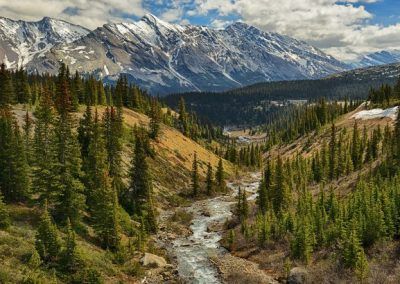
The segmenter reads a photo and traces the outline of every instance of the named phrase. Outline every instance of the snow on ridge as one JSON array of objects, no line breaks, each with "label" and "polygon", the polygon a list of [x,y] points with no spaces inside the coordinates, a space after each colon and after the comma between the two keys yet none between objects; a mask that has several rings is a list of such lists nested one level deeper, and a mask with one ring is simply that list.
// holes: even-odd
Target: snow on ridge
[{"label": "snow on ridge", "polygon": [[385,118],[389,118],[393,120],[396,120],[398,113],[398,108],[400,107],[393,107],[391,108],[386,109],[376,108],[378,109],[364,110],[359,112],[353,115],[351,118],[365,120],[374,119]]}]

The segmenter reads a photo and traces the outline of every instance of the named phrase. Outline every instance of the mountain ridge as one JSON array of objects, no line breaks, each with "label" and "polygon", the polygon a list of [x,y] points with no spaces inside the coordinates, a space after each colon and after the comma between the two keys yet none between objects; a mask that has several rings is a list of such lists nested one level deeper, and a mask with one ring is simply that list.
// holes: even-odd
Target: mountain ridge
[{"label": "mountain ridge", "polygon": [[8,68],[18,68],[27,66],[32,61],[36,58],[41,58],[46,53],[50,51],[55,45],[72,42],[81,37],[89,33],[89,30],[81,26],[73,24],[63,20],[54,19],[49,17],[45,17],[38,21],[32,21],[14,20],[4,17],[0,17],[0,60],[4,62]]},{"label": "mountain ridge", "polygon": [[[147,14],[138,21],[123,23],[108,23],[94,30],[83,33],[69,41],[58,42],[45,50],[39,52],[40,56],[31,56],[30,60],[22,63],[29,71],[47,72],[55,74],[60,60],[68,64],[71,70],[94,75],[107,81],[114,81],[120,73],[125,73],[130,81],[155,94],[165,94],[178,91],[206,91],[213,90],[220,91],[265,81],[308,79],[319,78],[346,70],[348,66],[303,41],[275,33],[265,32],[243,23],[235,23],[222,30],[217,30],[202,26],[170,24],[151,14]],[[0,52],[0,59],[5,57]]]},{"label": "mountain ridge", "polygon": [[391,64],[400,62],[400,50],[383,50],[376,52],[367,54],[363,56],[362,56],[360,60],[351,64],[352,67],[357,68],[364,68],[383,65]]}]

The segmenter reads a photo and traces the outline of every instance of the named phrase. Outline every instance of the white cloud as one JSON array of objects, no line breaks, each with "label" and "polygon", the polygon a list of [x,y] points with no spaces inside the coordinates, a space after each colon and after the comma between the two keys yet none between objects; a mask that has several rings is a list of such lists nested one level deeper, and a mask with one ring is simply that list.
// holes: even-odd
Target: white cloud
[{"label": "white cloud", "polygon": [[61,1],[57,0],[0,0],[0,6],[1,16],[9,17],[13,19],[34,20],[39,20],[44,16],[48,16],[66,20],[93,29],[104,24],[105,22],[114,21],[124,21],[127,15],[134,16],[139,16],[145,13],[144,9],[142,5],[142,0],[65,0]]},{"label": "white cloud", "polygon": [[339,2],[335,0],[0,0],[0,15],[14,19],[33,20],[38,20],[45,16],[63,19],[93,29],[107,22],[117,22],[126,21],[133,16],[140,17],[150,9],[165,21],[186,24],[193,17],[203,16],[212,18],[208,19],[211,26],[215,28],[222,28],[232,21],[232,15],[244,22],[258,27],[263,30],[283,33],[308,42],[343,60],[352,60],[361,54],[386,49],[400,49],[400,24],[387,26],[374,25],[370,23],[374,16],[361,5],[365,3],[381,2],[385,0],[344,0]]},{"label": "white cloud", "polygon": [[335,0],[286,0],[282,1],[272,0],[196,0],[198,14],[207,15],[211,11],[217,11],[221,19],[231,14],[237,14],[244,22],[258,27],[266,31],[274,31],[289,35],[306,41],[326,51],[343,60],[353,60],[361,53],[365,53],[382,49],[392,49],[400,47],[400,25],[393,25],[386,27],[368,24],[374,16],[361,5],[357,7],[353,3],[371,3],[376,2],[380,0],[351,0],[340,3]]}]

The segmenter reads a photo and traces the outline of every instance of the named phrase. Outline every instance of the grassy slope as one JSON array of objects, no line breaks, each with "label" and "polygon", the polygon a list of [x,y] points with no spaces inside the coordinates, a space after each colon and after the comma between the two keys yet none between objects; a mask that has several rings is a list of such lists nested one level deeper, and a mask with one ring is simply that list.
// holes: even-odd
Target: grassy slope
[{"label": "grassy slope", "polygon": [[[251,242],[245,241],[240,231],[240,225],[236,229],[237,245],[232,252],[236,256],[245,258],[259,264],[260,268],[266,271],[277,278],[282,277],[285,273],[285,261],[289,257],[290,253],[287,241],[276,242],[264,250],[260,250],[256,242]],[[370,280],[374,283],[380,283],[383,279],[390,283],[399,283],[400,279],[400,264],[393,262],[398,252],[398,241],[389,243],[381,243],[374,246],[367,252],[370,262],[371,276]],[[313,133],[304,136],[291,143],[280,148],[275,147],[267,153],[267,157],[270,155],[275,157],[279,154],[285,159],[292,158],[299,154],[305,157],[309,157],[314,153],[320,149],[324,142],[329,143],[330,137],[331,125],[326,125],[317,133]],[[339,282],[350,283],[355,280],[354,275],[350,273],[341,275],[337,275],[335,252],[327,249],[326,251],[318,252],[311,263],[307,268],[311,277],[312,283],[335,283]],[[340,178],[325,185],[328,189],[331,185],[339,195],[343,197],[353,188],[358,178],[359,174],[367,173],[370,169],[370,165],[366,164],[361,170]],[[393,126],[394,121],[388,118],[381,119],[358,120],[359,131],[361,135],[365,124],[369,134],[380,125],[382,132],[386,125]],[[347,133],[351,135],[355,120],[351,117],[356,113],[366,108],[361,106],[354,111],[340,117],[334,122],[338,129],[337,134],[342,129],[346,129]],[[312,191],[315,196],[319,191],[319,185],[311,185]],[[251,220],[256,217],[256,207],[253,203]],[[291,266],[303,266],[302,262],[292,262]],[[226,234],[225,241],[227,240],[229,234]],[[371,165],[372,169],[376,162]],[[387,275],[391,275],[389,279]]]},{"label": "grassy slope", "polygon": [[[152,144],[156,153],[156,158],[150,161],[153,177],[154,190],[159,209],[167,209],[187,202],[185,196],[190,187],[190,173],[194,151],[198,155],[200,174],[204,178],[207,163],[211,162],[214,168],[218,165],[219,158],[201,145],[186,137],[174,128],[162,125],[160,139]],[[46,283],[55,283],[53,274],[48,269],[44,272],[30,268],[27,262],[34,247],[35,229],[41,212],[36,206],[19,205],[8,205],[13,225],[6,231],[0,231],[0,283],[16,283],[21,281],[25,275],[33,273],[41,273]],[[136,262],[140,255],[124,264],[113,264],[111,255],[94,244],[90,237],[77,236],[80,250],[84,253],[87,262],[91,264],[103,274],[107,283],[116,283],[120,281],[124,283],[135,283],[137,271],[133,267],[132,262]],[[125,143],[123,157],[124,171],[128,171],[130,162],[131,150],[129,144],[131,129],[135,124],[147,126],[150,119],[144,115],[124,108],[124,119],[126,128]],[[20,105],[13,110],[18,120],[22,122],[25,111]],[[231,175],[234,167],[228,162],[223,162],[227,174]],[[104,107],[98,108],[100,114],[104,111]],[[83,110],[77,115],[82,116]]]}]

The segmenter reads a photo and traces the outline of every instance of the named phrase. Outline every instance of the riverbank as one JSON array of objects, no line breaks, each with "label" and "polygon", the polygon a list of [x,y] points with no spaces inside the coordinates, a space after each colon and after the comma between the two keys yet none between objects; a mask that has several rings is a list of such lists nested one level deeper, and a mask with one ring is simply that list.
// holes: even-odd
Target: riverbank
[{"label": "riverbank", "polygon": [[[273,279],[257,267],[257,265],[246,260],[233,256],[224,248],[220,244],[225,227],[224,226],[228,220],[232,218],[234,206],[235,205],[239,187],[246,190],[249,200],[254,200],[256,195],[261,176],[259,173],[253,173],[236,180],[232,181],[227,184],[229,189],[228,193],[222,196],[218,196],[207,199],[196,201],[190,206],[176,210],[183,210],[192,219],[186,228],[183,224],[173,224],[173,230],[164,228],[159,235],[159,244],[168,251],[169,259],[177,271],[177,278],[175,283],[204,283],[208,284],[231,283],[244,283],[245,279],[252,279],[251,283],[275,283]],[[163,223],[168,224],[174,212],[164,212],[161,217]],[[244,277],[241,282],[231,282],[235,279],[239,279],[238,273]]]}]

